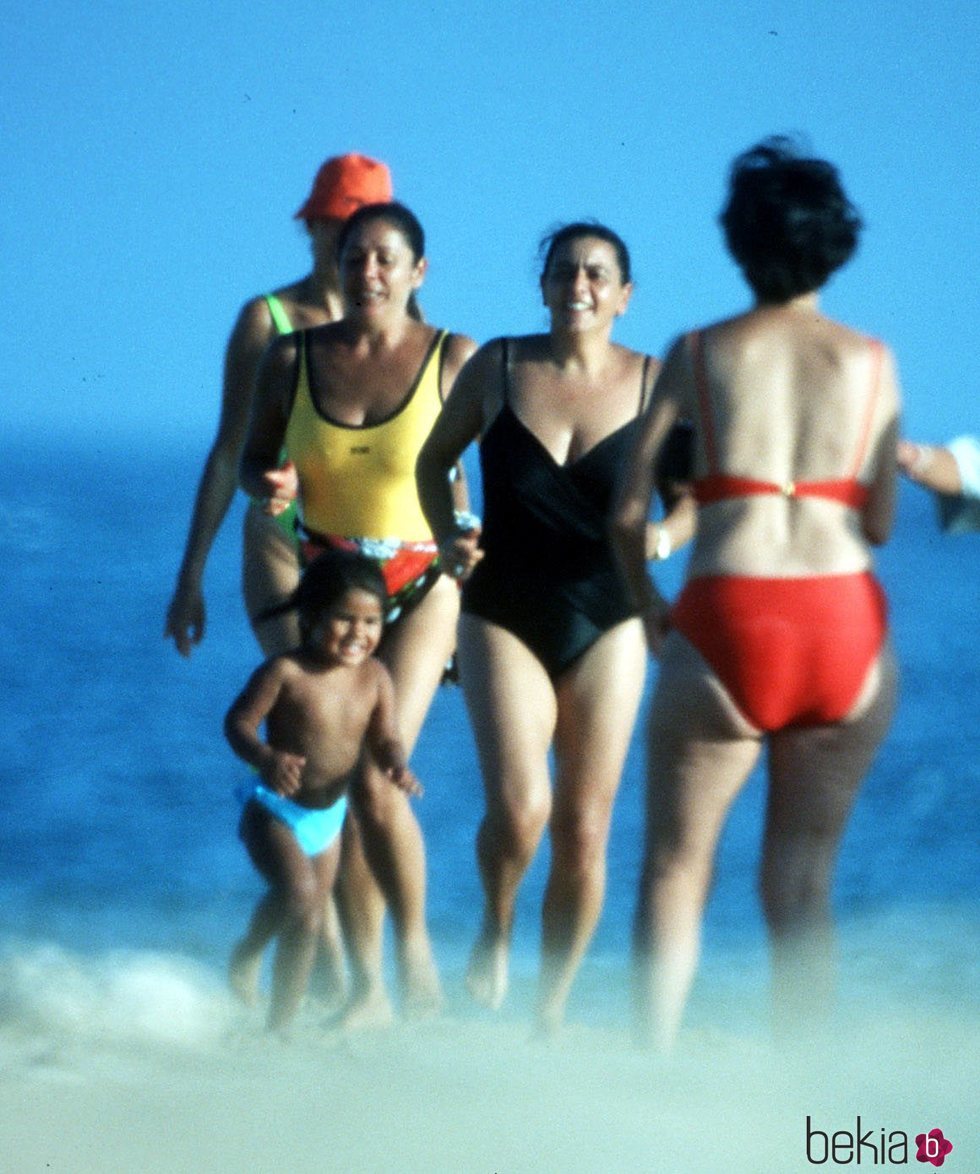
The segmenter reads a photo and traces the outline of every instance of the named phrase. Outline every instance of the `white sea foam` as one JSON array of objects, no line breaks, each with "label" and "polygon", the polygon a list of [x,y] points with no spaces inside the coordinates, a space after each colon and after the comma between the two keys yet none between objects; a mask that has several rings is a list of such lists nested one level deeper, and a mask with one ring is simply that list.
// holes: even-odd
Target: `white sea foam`
[{"label": "white sea foam", "polygon": [[217,975],[187,959],[162,953],[115,951],[92,958],[72,953],[51,944],[7,948],[0,960],[0,1030],[84,1041],[88,1039],[153,1042],[186,1046],[200,1046],[223,1036],[234,1014]]}]

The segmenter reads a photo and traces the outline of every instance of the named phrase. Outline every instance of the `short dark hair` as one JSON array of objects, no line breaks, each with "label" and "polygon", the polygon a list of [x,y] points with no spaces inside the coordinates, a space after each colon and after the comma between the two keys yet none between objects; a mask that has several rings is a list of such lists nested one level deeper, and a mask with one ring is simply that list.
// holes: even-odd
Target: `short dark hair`
[{"label": "short dark hair", "polygon": [[611,229],[597,221],[583,220],[564,225],[545,235],[539,245],[539,254],[542,258],[541,273],[542,280],[546,277],[556,251],[568,242],[589,236],[597,238],[611,245],[615,252],[622,282],[626,284],[632,281],[631,261],[627,246],[620,236]]},{"label": "short dark hair", "polygon": [[378,597],[383,615],[387,607],[388,594],[383,575],[377,562],[357,552],[337,549],[328,549],[316,557],[305,570],[295,591],[282,603],[260,613],[255,619],[260,621],[293,611],[298,612],[300,628],[305,639],[323,613],[327,611],[349,590],[358,589]]},{"label": "short dark hair", "polygon": [[854,254],[863,221],[844,191],[836,168],[825,160],[804,156],[796,144],[786,136],[769,137],[738,156],[731,166],[728,198],[719,218],[724,231],[727,247],[756,295],[764,301],[781,302],[818,288]]},{"label": "short dark hair", "polygon": [[425,257],[425,235],[420,221],[408,207],[396,201],[363,205],[344,222],[336,241],[336,256],[339,261],[350,238],[363,225],[378,219],[388,222],[402,234],[409,246],[416,262]]}]

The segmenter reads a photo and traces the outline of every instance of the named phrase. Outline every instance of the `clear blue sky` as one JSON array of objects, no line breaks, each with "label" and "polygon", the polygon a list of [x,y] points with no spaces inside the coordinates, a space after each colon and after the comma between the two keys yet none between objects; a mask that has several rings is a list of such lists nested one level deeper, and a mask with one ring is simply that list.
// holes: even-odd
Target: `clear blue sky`
[{"label": "clear blue sky", "polygon": [[716,219],[731,156],[768,133],[798,132],[838,166],[868,225],[858,256],[827,290],[827,310],[890,341],[897,354],[906,396],[907,432],[932,440],[979,426],[975,356],[978,314],[980,123],[976,62],[980,16],[975,0],[818,0],[676,0],[429,3],[306,0],[280,5],[242,0],[175,0],[158,6],[122,0],[3,0],[4,66],[0,80],[2,251],[6,298],[0,383],[8,426],[72,432],[100,445],[118,437],[205,450],[216,422],[222,348],[242,300],[307,272],[307,245],[291,218],[324,156],[357,149],[390,162],[398,195],[416,210],[428,231],[431,269],[422,297],[429,320],[483,339],[543,324],[535,282],[536,240],[557,221],[595,215],[622,233],[632,248],[639,287],[618,339],[657,354],[677,331],[743,307],[748,297],[721,244]]}]

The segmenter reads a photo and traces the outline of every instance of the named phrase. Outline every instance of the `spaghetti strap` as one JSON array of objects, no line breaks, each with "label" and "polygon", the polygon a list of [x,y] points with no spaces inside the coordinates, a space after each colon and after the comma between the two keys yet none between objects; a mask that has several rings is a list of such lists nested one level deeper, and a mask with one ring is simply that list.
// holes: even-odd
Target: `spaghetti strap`
[{"label": "spaghetti strap", "polygon": [[513,356],[512,351],[512,339],[504,336],[501,340],[502,368],[502,380],[503,402],[509,405],[511,398],[511,372]]},{"label": "spaghetti strap", "polygon": [[687,336],[692,359],[700,413],[704,445],[709,474],[717,473],[718,467],[716,443],[703,348],[702,331],[692,331]]},{"label": "spaghetti strap", "polygon": [[869,339],[872,351],[872,374],[866,406],[857,448],[850,474],[851,480],[856,480],[865,458],[880,386],[881,370],[883,362],[884,348],[879,339]]},{"label": "spaghetti strap", "polygon": [[300,385],[305,386],[307,395],[312,403],[312,395],[309,383],[307,348],[307,341],[308,329],[303,329],[293,333],[296,343],[296,360],[293,370],[294,376],[288,408],[288,414],[292,412]]},{"label": "spaghetti strap", "polygon": [[440,402],[445,403],[445,397],[443,394],[443,378],[446,349],[446,343],[450,337],[450,332],[446,329],[442,329],[437,332],[435,343],[438,353],[437,392]]},{"label": "spaghetti strap", "polygon": [[652,360],[650,354],[644,355],[641,377],[639,402],[637,416],[642,415],[646,405],[647,397],[647,390],[648,378]]},{"label": "spaghetti strap", "polygon": [[294,329],[287,312],[280,299],[275,295],[270,293],[263,296],[274,325],[279,335],[292,333]]}]

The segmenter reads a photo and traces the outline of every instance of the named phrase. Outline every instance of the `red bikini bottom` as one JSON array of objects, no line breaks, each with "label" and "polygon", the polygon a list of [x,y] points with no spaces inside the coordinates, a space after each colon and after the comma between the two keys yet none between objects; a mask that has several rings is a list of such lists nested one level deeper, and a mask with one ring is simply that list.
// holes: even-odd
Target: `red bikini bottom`
[{"label": "red bikini bottom", "polygon": [[703,655],[748,721],[767,733],[788,726],[811,726],[841,721],[852,709],[870,668],[880,652],[887,629],[887,604],[882,588],[870,572],[803,578],[763,578],[732,576],[695,577],[686,584],[671,613],[672,624]]}]

